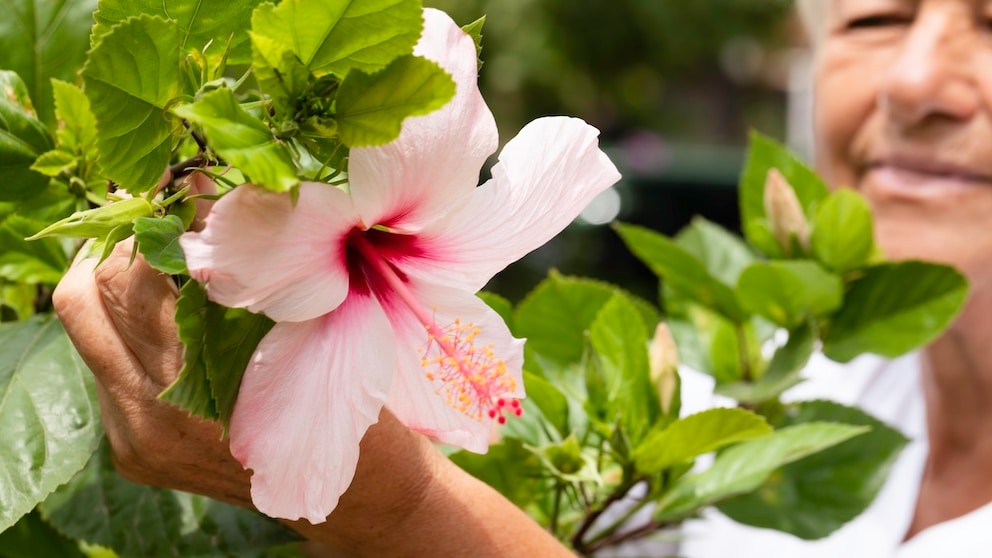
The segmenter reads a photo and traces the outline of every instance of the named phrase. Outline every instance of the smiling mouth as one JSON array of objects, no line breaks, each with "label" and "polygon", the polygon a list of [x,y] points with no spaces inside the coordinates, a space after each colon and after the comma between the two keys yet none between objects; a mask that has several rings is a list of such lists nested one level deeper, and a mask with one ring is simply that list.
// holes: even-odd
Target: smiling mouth
[{"label": "smiling mouth", "polygon": [[894,159],[890,160],[880,160],[869,164],[866,169],[868,172],[879,171],[905,177],[913,182],[920,181],[933,181],[984,184],[992,185],[992,175],[974,171],[969,168],[947,163],[924,161],[908,161]]}]

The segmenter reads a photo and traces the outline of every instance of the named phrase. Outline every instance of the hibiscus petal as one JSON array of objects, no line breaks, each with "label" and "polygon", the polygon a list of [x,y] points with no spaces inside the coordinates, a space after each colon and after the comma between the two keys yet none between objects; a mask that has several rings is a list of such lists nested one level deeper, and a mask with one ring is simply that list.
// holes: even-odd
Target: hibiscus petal
[{"label": "hibiscus petal", "polygon": [[[493,179],[476,189],[469,204],[460,211],[434,223],[420,234],[421,249],[431,256],[420,264],[412,262],[403,269],[423,277],[426,273],[446,284],[474,292],[482,288],[490,278],[509,264],[545,243],[565,228],[595,196],[619,180],[620,174],[610,160],[598,147],[598,130],[578,119],[566,117],[550,117],[534,120],[505,146],[493,171]],[[443,266],[444,274],[437,274],[438,266]]]},{"label": "hibiscus petal", "polygon": [[375,423],[388,393],[396,362],[395,348],[381,340],[391,337],[390,325],[380,306],[372,298],[353,295],[335,311],[322,318],[305,322],[277,324],[259,346],[245,374],[231,421],[231,452],[247,468],[253,470],[251,485],[252,500],[258,509],[269,516],[295,520],[303,516],[313,523],[323,522],[353,478],[359,454],[359,443],[369,426]]},{"label": "hibiscus petal", "polygon": [[[431,310],[436,323],[450,333],[455,334],[454,325],[457,319],[466,334],[478,327],[478,333],[471,342],[477,351],[488,347],[506,365],[504,383],[509,380],[511,389],[502,392],[498,387],[492,394],[493,400],[482,400],[482,419],[458,410],[449,403],[444,383],[428,379],[428,373],[436,373],[436,367],[423,367],[421,358],[429,340],[424,325],[404,307],[385,306],[393,325],[399,346],[399,368],[386,407],[406,426],[445,443],[456,445],[481,454],[487,450],[494,423],[486,411],[498,396],[510,401],[524,397],[522,374],[524,340],[514,338],[500,316],[477,297],[467,292],[420,283],[411,286],[412,293]],[[433,343],[427,355],[428,360],[438,349]]]},{"label": "hibiscus petal", "polygon": [[219,200],[213,207],[202,232],[186,233],[180,240],[192,276],[205,284],[210,299],[226,306],[246,308],[254,312],[261,312],[278,321],[300,321],[309,320],[330,312],[344,300],[349,284],[343,240],[345,235],[357,225],[359,219],[347,194],[326,184],[302,183],[295,208],[289,195],[269,192],[255,186],[240,186]]},{"label": "hibiscus petal", "polygon": [[404,232],[411,232],[455,206],[460,205],[478,184],[481,167],[498,145],[496,124],[478,89],[477,51],[473,40],[444,13],[426,8],[424,31],[414,53],[435,61],[451,74],[456,84],[456,96],[443,107],[427,115],[409,118],[404,122],[399,138],[384,146],[351,149],[349,163],[349,180],[355,205],[367,226],[382,224]]}]

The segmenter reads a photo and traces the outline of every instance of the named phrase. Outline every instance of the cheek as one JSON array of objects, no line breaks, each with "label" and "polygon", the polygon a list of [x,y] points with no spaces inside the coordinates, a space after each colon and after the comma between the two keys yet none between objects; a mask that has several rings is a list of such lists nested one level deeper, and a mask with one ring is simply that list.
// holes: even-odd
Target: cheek
[{"label": "cheek", "polygon": [[813,124],[815,132],[816,144],[815,162],[817,169],[831,186],[855,186],[857,175],[856,159],[852,156],[856,151],[856,145],[868,134],[873,124],[878,93],[876,62],[862,51],[859,55],[841,46],[833,47],[828,40],[822,50],[815,71]]},{"label": "cheek", "polygon": [[989,225],[989,217],[992,213],[992,189],[986,190],[976,188],[972,195],[944,201],[927,207],[898,203],[874,204],[876,239],[887,257],[894,260],[920,259],[952,265],[964,273],[973,284],[992,285],[992,229]]}]

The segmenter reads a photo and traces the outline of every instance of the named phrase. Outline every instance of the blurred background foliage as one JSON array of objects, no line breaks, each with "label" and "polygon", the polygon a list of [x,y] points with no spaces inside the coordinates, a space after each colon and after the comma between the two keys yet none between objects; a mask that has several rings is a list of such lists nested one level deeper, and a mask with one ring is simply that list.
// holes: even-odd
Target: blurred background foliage
[{"label": "blurred background foliage", "polygon": [[553,267],[567,274],[590,276],[615,282],[656,301],[657,281],[624,250],[615,233],[603,224],[613,219],[642,224],[671,235],[698,213],[735,230],[738,226],[736,187],[749,128],[800,144],[793,136],[796,99],[801,97],[796,78],[803,66],[802,36],[792,12],[792,0],[425,0],[425,5],[441,8],[463,25],[485,14],[481,79],[483,94],[495,114],[504,143],[531,119],[550,114],[578,115],[602,131],[602,143],[625,176],[619,186],[596,201],[584,215],[585,219],[496,278],[489,288],[516,301]]}]

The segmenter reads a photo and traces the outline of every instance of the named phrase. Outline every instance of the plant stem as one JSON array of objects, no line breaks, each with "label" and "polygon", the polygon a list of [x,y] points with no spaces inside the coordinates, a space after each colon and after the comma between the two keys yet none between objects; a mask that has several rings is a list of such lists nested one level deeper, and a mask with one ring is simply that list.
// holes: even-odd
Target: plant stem
[{"label": "plant stem", "polygon": [[584,551],[587,553],[591,553],[597,550],[622,543],[627,541],[636,539],[665,528],[671,526],[671,524],[667,524],[651,521],[643,525],[632,530],[621,533],[617,533],[590,544]]},{"label": "plant stem", "polygon": [[628,483],[620,486],[612,493],[607,498],[600,507],[594,510],[586,516],[579,528],[572,539],[572,545],[577,551],[584,547],[583,539],[589,530],[596,521],[611,505],[624,497],[631,487]]},{"label": "plant stem", "polygon": [[753,381],[752,373],[750,367],[750,362],[747,345],[747,341],[743,323],[736,323],[735,326],[736,339],[739,351],[740,365],[742,373],[742,379],[747,382]]},{"label": "plant stem", "polygon": [[174,180],[192,173],[195,169],[203,167],[208,161],[203,152],[201,152],[190,158],[170,166],[171,175]]},{"label": "plant stem", "polygon": [[555,491],[553,503],[553,507],[551,516],[550,527],[551,532],[557,536],[559,515],[560,513],[561,500],[563,495],[563,486],[561,482],[556,482],[555,487]]},{"label": "plant stem", "polygon": [[601,541],[615,536],[617,531],[626,523],[638,512],[646,505],[650,502],[647,498],[641,500],[624,513],[621,517],[616,520],[586,543],[589,549],[596,547]]}]

